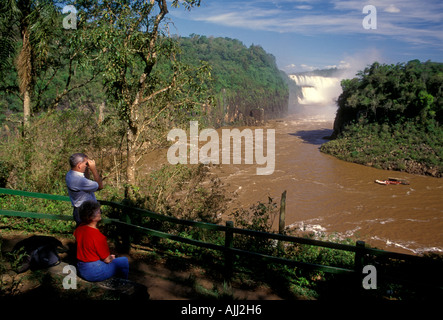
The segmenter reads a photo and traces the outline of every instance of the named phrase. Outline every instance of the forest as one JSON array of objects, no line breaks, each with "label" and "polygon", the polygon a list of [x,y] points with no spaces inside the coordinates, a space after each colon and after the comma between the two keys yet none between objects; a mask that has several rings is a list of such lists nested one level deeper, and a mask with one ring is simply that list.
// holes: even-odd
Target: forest
[{"label": "forest", "polygon": [[337,100],[338,108],[334,124],[333,140],[323,145],[321,151],[334,155],[341,159],[384,169],[396,170],[439,177],[443,176],[443,148],[441,142],[443,138],[443,130],[441,126],[443,119],[443,63],[413,60],[406,63],[399,63],[395,65],[387,65],[376,62],[359,72],[355,78],[343,80],[341,84],[343,91]]},{"label": "forest", "polygon": [[217,118],[223,118],[225,123],[246,122],[252,124],[257,120],[261,121],[265,119],[255,119],[262,114],[256,112],[262,109],[263,114],[266,119],[270,119],[285,116],[287,112],[289,93],[286,74],[277,68],[275,57],[265,52],[260,45],[252,45],[248,48],[243,45],[241,41],[235,39],[206,37],[193,34],[188,38],[179,39],[182,50],[182,59],[192,64],[202,61],[210,64],[214,80],[213,89],[216,105],[220,112]]},{"label": "forest", "polygon": [[[57,1],[28,1],[2,2],[0,9],[2,42],[0,57],[0,124],[2,140],[0,147],[0,185],[13,188],[41,192],[64,193],[63,179],[69,154],[81,150],[100,160],[109,186],[115,187],[113,192],[121,194],[122,189],[135,191],[141,178],[137,172],[141,160],[148,152],[167,146],[166,133],[174,127],[189,128],[189,120],[199,120],[200,128],[236,124],[258,124],[267,119],[282,116],[287,112],[289,93],[286,75],[277,68],[275,58],[257,45],[247,47],[238,40],[200,36],[181,37],[168,34],[167,5],[160,0],[155,6],[141,3],[124,3],[77,1],[73,3],[78,10],[76,30],[61,28],[66,17]],[[171,6],[184,6],[188,11],[198,6],[200,1],[172,1]]]}]

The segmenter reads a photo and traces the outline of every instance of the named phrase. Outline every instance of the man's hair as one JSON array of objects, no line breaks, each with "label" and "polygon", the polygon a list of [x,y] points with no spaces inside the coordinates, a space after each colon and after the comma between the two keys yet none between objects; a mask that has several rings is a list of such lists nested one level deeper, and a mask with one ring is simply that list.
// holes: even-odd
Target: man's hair
[{"label": "man's hair", "polygon": [[88,157],[83,153],[75,153],[70,156],[69,161],[71,168],[74,168],[78,164],[84,161],[86,157],[87,159]]},{"label": "man's hair", "polygon": [[86,223],[87,224],[91,222],[94,217],[97,210],[98,209],[100,209],[100,203],[96,201],[90,200],[86,200],[88,201],[83,202],[79,208],[79,215],[82,223]]}]

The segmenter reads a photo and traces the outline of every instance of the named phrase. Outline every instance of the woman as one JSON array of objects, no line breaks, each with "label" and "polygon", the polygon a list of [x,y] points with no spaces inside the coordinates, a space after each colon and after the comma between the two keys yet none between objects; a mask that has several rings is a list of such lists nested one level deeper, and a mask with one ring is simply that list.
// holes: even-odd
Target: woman
[{"label": "woman", "polygon": [[88,281],[102,281],[114,276],[127,279],[129,271],[129,263],[127,257],[120,257],[116,258],[115,255],[111,255],[109,249],[107,242],[107,238],[97,229],[97,224],[101,219],[100,203],[90,200],[84,202],[79,209],[79,213],[82,223],[75,229],[74,234],[77,244],[77,257],[78,261],[77,265],[80,277]]}]

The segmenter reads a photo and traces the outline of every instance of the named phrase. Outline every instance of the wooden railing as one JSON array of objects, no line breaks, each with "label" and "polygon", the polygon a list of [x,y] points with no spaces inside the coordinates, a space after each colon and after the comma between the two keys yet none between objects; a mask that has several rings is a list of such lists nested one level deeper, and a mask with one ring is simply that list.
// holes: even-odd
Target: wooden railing
[{"label": "wooden railing", "polygon": [[[243,229],[234,227],[233,222],[229,221],[224,225],[180,219],[174,217],[162,215],[148,210],[130,207],[120,203],[103,200],[98,200],[103,205],[121,210],[125,214],[119,219],[103,218],[104,223],[114,223],[125,229],[134,229],[155,237],[164,238],[179,242],[223,252],[225,259],[225,266],[228,276],[233,273],[234,260],[236,256],[244,256],[261,259],[274,264],[282,264],[303,269],[320,271],[328,273],[356,275],[358,279],[362,279],[362,271],[367,262],[372,263],[377,256],[386,259],[394,259],[422,266],[430,266],[429,270],[443,270],[442,260],[437,260],[423,257],[365,247],[364,241],[357,241],[355,245],[351,245],[317,240],[301,237],[297,237],[274,233],[269,233]],[[244,235],[259,238],[276,240],[280,242],[284,242],[315,246],[351,252],[355,253],[354,260],[354,268],[350,269],[310,263],[243,250],[233,247],[234,234]],[[135,214],[175,224],[223,232],[225,236],[224,246],[183,237],[165,232],[130,223],[131,214]],[[422,279],[415,281],[416,275],[412,274],[398,279],[394,274],[389,276],[390,280],[396,282],[404,282],[433,287],[443,293],[443,286],[441,274],[435,275],[429,275],[429,282]],[[64,220],[68,221],[72,220],[72,214],[66,215],[54,215],[31,212],[25,212],[0,209],[0,215],[45,219]],[[65,196],[45,194],[0,188],[0,194],[30,197],[59,201],[70,201],[69,197]]]}]

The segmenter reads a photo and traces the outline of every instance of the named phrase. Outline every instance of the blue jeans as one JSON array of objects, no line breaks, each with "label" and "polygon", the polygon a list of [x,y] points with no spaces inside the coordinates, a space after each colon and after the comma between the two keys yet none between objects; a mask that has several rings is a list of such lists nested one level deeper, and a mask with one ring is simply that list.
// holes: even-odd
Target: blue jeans
[{"label": "blue jeans", "polygon": [[125,279],[128,279],[129,267],[129,263],[127,257],[119,257],[112,260],[110,263],[106,263],[100,260],[92,262],[84,262],[78,261],[77,265],[80,277],[88,281],[94,282],[103,281],[114,276]]}]

